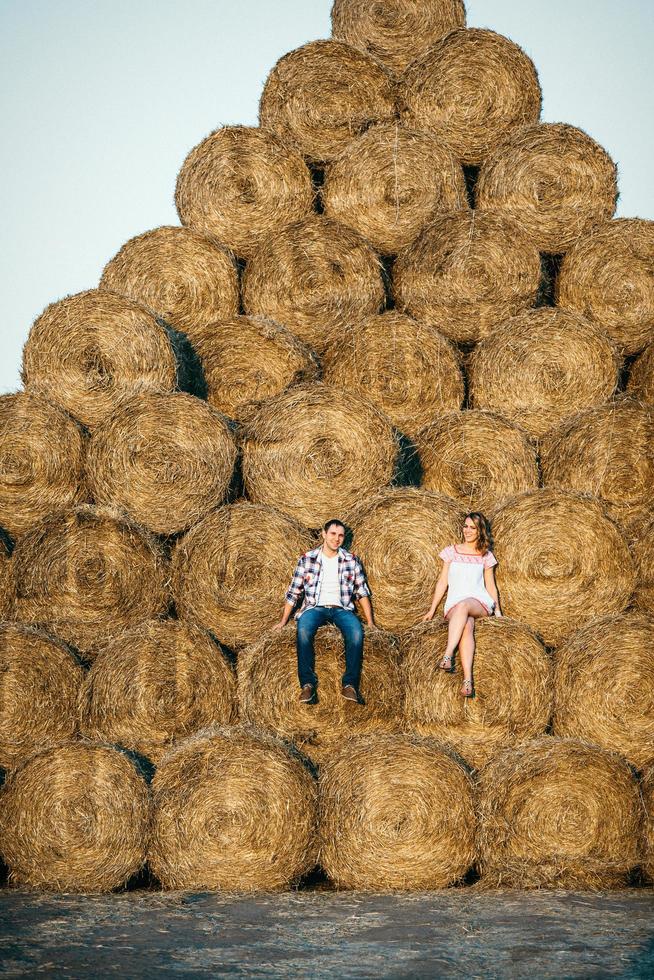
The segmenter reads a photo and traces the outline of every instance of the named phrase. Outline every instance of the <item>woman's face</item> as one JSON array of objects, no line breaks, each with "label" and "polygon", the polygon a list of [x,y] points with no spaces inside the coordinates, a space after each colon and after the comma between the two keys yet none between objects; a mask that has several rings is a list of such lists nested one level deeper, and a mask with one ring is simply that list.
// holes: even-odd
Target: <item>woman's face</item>
[{"label": "woman's face", "polygon": [[475,545],[478,539],[478,530],[474,522],[471,518],[466,518],[463,527],[463,536],[464,542],[471,545]]}]

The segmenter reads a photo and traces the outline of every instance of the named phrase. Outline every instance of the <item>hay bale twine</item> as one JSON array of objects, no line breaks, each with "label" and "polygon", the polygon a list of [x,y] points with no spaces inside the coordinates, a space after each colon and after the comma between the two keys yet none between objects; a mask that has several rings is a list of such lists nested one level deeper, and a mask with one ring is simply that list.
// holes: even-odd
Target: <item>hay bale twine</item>
[{"label": "hay bale twine", "polygon": [[15,600],[15,585],[13,573],[12,552],[13,547],[11,539],[4,529],[0,527],[0,620],[7,620],[12,619]]},{"label": "hay bale twine", "polygon": [[238,419],[246,412],[252,403],[267,400],[298,383],[315,380],[319,373],[319,360],[310,348],[283,326],[268,318],[238,316],[209,325],[202,339],[195,346],[201,358],[207,386],[208,403],[232,419]]},{"label": "hay bale twine", "polygon": [[400,631],[414,626],[428,610],[441,566],[438,554],[443,547],[460,538],[463,513],[455,502],[444,495],[413,488],[401,488],[383,491],[371,499],[364,498],[358,508],[347,515],[348,524],[352,527],[355,547],[363,562],[371,589],[376,622],[385,629]]},{"label": "hay bale twine", "polygon": [[150,791],[143,777],[127,754],[110,746],[68,742],[37,753],[12,774],[0,794],[0,849],[9,869],[9,881],[18,886],[61,892],[107,892],[123,886],[144,864],[151,817]]},{"label": "hay bale twine", "polygon": [[332,36],[361,49],[380,62],[394,75],[400,75],[411,61],[428,50],[452,30],[465,26],[466,14],[463,0],[386,0],[372,3],[368,0],[335,0],[332,7]]},{"label": "hay bale twine", "polygon": [[290,226],[263,241],[246,266],[242,284],[244,309],[247,314],[269,317],[281,323],[320,354],[332,338],[341,338],[351,331],[353,322],[368,314],[381,312],[386,301],[381,263],[370,245],[355,232],[335,221],[321,216],[316,216]]},{"label": "hay bale twine", "polygon": [[102,290],[90,290],[66,298],[47,307],[33,325],[23,351],[22,379],[29,393],[42,396],[60,405],[91,430],[135,392],[163,392],[175,390],[177,380],[177,367],[174,353],[165,330],[151,311],[127,298]]},{"label": "hay bale twine", "polygon": [[317,790],[315,780],[304,760],[291,747],[256,729],[208,729],[182,742],[165,757],[154,778],[154,826],[147,860],[164,888],[239,892],[272,891],[289,888],[314,866],[316,855]]},{"label": "hay bale twine", "polygon": [[619,361],[616,351],[610,340],[596,325],[569,311],[542,308],[523,312],[505,322],[479,344],[469,360],[469,389],[471,406],[497,412],[525,429],[529,435],[538,438],[577,412],[601,404],[610,398],[617,386]]},{"label": "hay bale twine", "polygon": [[571,632],[599,615],[622,612],[628,604],[635,585],[636,573],[627,545],[618,529],[608,518],[600,502],[592,498],[555,489],[546,488],[521,494],[504,503],[493,515],[494,552],[499,562],[497,579],[504,613],[521,621],[536,631],[547,645],[557,645]]},{"label": "hay bale twine", "polygon": [[634,354],[654,339],[654,280],[652,276],[652,267],[654,263],[654,222],[635,218],[621,218],[600,224],[588,231],[575,242],[564,257],[556,282],[557,305],[577,311],[602,327],[625,354]]},{"label": "hay bale twine", "polygon": [[170,535],[187,528],[224,500],[232,475],[236,458],[235,442],[226,419],[204,402],[191,395],[176,393],[138,395],[118,409],[90,438],[87,459],[87,479],[95,501],[124,509],[131,519],[158,534]]},{"label": "hay bale twine", "polygon": [[250,415],[243,428],[242,445],[242,466],[246,495],[252,502],[265,504],[287,513],[308,528],[318,528],[333,514],[341,514],[389,483],[393,475],[398,446],[390,421],[367,399],[355,391],[345,392],[327,384],[297,385],[272,399]]},{"label": "hay bale twine", "polygon": [[627,389],[628,393],[634,397],[654,406],[654,342],[651,342],[634,361],[631,368]]},{"label": "hay bale twine", "polygon": [[405,715],[407,728],[423,736],[431,736],[451,745],[473,768],[481,769],[497,751],[544,733],[549,722],[552,703],[552,660],[534,633],[527,627],[511,619],[489,617],[478,621],[475,627],[476,649],[474,664],[475,698],[463,699],[459,694],[463,676],[459,656],[455,656],[455,672],[450,674],[438,668],[447,644],[447,623],[441,620],[420,624],[403,635],[405,690]]},{"label": "hay bale twine", "polygon": [[549,123],[523,127],[508,135],[482,166],[476,188],[476,205],[481,211],[496,210],[513,214],[541,251],[552,253],[563,253],[581,236],[594,226],[613,216],[617,199],[617,169],[607,152],[582,130],[569,125]]},{"label": "hay bale twine", "polygon": [[81,652],[86,654],[100,637],[120,630],[132,624],[163,615],[168,607],[168,565],[162,546],[154,537],[113,508],[81,505],[50,516],[17,541],[13,557],[16,592],[15,618],[20,622],[37,624],[49,630]]},{"label": "hay bale twine", "polygon": [[420,323],[397,311],[389,311],[380,315],[371,315],[357,323],[349,336],[330,345],[323,356],[323,378],[326,383],[351,391],[359,391],[378,407],[403,434],[413,437],[425,425],[437,418],[445,411],[460,409],[464,396],[464,385],[459,356],[452,344],[429,323]]},{"label": "hay bale twine", "polygon": [[279,620],[285,594],[299,556],[313,545],[312,535],[292,518],[270,507],[242,501],[216,509],[180,539],[174,551],[172,581],[173,593],[178,614],[209,629],[218,640],[231,648],[238,648],[254,641]]},{"label": "hay bale twine", "polygon": [[637,783],[628,763],[618,755],[577,740],[544,736],[507,750],[492,760],[481,772],[478,787],[478,863],[483,885],[490,887],[596,889],[625,886],[629,873],[639,862],[644,813]]},{"label": "hay bale twine", "polygon": [[426,223],[441,213],[469,209],[463,170],[446,144],[446,134],[422,133],[404,128],[396,122],[372,127],[348,144],[339,156],[326,167],[322,196],[325,214],[352,228],[368,240],[381,254],[394,255],[413,241]]},{"label": "hay bale twine", "polygon": [[193,341],[201,334],[207,323],[237,315],[239,307],[239,290],[237,269],[233,257],[216,242],[191,229],[163,226],[130,239],[104,268],[99,288],[118,293],[146,306],[178,331],[182,331]]},{"label": "hay bale twine", "polygon": [[389,121],[395,117],[395,102],[393,82],[387,71],[375,60],[351,45],[333,40],[317,40],[285,54],[272,69],[264,86],[259,107],[259,121],[261,126],[274,132],[311,162],[324,162],[333,158],[355,136],[369,128],[372,123]]},{"label": "hay bale twine", "polygon": [[33,628],[10,623],[0,623],[0,701],[2,708],[0,715],[0,767],[8,771],[38,750],[75,736],[78,726],[78,692],[83,679],[83,670],[79,662],[62,642]]},{"label": "hay bale twine", "polygon": [[644,523],[637,538],[630,542],[631,549],[636,568],[637,579],[633,602],[635,607],[646,612],[654,608],[654,511],[648,522]]},{"label": "hay bale twine", "polygon": [[419,129],[441,128],[446,129],[448,144],[463,164],[478,165],[517,127],[538,121],[541,109],[541,91],[536,70],[531,60],[520,47],[505,37],[490,30],[472,28],[452,31],[437,44],[410,64],[399,81],[398,102],[402,121],[407,125]]},{"label": "hay bale twine", "polygon": [[238,655],[238,690],[241,718],[247,722],[259,724],[281,737],[293,740],[303,752],[318,762],[349,734],[386,734],[400,731],[402,726],[402,677],[397,643],[391,635],[378,629],[365,628],[364,655],[360,689],[362,704],[356,704],[343,698],[341,692],[342,678],[345,668],[343,637],[334,626],[319,629],[315,639],[316,669],[319,679],[317,704],[309,707],[299,703],[299,686],[297,674],[296,629],[292,624],[281,631],[271,631]]},{"label": "hay bale twine", "polygon": [[391,273],[395,305],[418,320],[435,324],[444,335],[455,341],[466,344],[474,343],[492,331],[498,324],[532,306],[536,299],[541,277],[541,264],[538,250],[514,221],[504,214],[461,211],[439,216],[420,234],[415,242],[398,256]]},{"label": "hay bale twine", "polygon": [[13,537],[22,534],[52,511],[82,501],[86,495],[83,480],[85,449],[85,439],[80,425],[58,406],[41,398],[22,392],[0,396],[0,522]]},{"label": "hay bale twine", "polygon": [[332,750],[320,771],[320,864],[337,887],[368,891],[420,891],[447,887],[461,881],[475,858],[475,818],[472,781],[463,764],[445,747],[434,740],[402,735],[370,735],[350,738]]},{"label": "hay bale twine", "polygon": [[135,751],[158,763],[173,743],[211,725],[228,725],[236,722],[236,682],[233,670],[225,654],[208,633],[192,623],[171,620],[163,621],[151,620],[129,628],[94,648],[91,657],[93,664],[82,687],[80,698],[81,730],[83,735],[94,740],[116,743]]},{"label": "hay bale twine", "polygon": [[644,849],[643,861],[641,863],[642,870],[650,881],[654,883],[654,765],[645,773],[641,785],[641,790],[646,812]]},{"label": "hay bale twine", "polygon": [[304,217],[312,211],[314,194],[310,172],[302,157],[274,134],[255,127],[227,126],[217,130],[190,151],[178,175],[175,196],[176,207],[182,224],[217,239],[242,258],[249,258],[259,240]]},{"label": "hay bale twine", "polygon": [[418,432],[415,442],[422,470],[421,488],[444,494],[452,498],[466,511],[479,510],[486,513],[510,496],[539,487],[539,474],[536,450],[526,433],[520,427],[496,414],[480,410],[467,410],[463,412],[447,412]]}]

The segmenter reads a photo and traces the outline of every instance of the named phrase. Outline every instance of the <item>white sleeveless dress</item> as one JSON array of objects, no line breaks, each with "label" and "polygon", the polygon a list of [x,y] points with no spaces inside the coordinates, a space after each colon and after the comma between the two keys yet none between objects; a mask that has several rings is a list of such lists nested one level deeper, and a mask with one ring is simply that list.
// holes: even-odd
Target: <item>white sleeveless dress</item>
[{"label": "white sleeveless dress", "polygon": [[456,603],[464,599],[473,598],[480,602],[489,615],[493,614],[495,605],[494,601],[486,589],[484,581],[484,570],[495,566],[498,562],[490,550],[483,555],[473,555],[460,553],[454,544],[442,550],[438,556],[448,564],[448,591],[444,611],[445,616]]}]

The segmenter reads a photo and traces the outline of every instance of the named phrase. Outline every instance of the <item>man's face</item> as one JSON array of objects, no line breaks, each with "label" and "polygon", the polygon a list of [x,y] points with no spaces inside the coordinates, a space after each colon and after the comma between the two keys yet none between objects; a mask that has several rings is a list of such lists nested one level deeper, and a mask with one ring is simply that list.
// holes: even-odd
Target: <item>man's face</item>
[{"label": "man's face", "polygon": [[336,551],[342,546],[345,536],[345,531],[343,527],[339,525],[331,525],[327,531],[322,530],[323,541],[331,550]]}]

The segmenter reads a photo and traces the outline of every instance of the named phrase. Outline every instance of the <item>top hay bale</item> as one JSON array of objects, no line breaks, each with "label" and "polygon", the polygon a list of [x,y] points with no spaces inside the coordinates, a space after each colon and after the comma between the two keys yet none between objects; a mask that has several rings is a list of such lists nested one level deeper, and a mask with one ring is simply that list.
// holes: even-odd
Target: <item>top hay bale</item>
[{"label": "top hay bale", "polygon": [[339,41],[319,39],[284,55],[273,68],[265,84],[260,101],[259,118],[260,125],[275,132],[311,162],[325,162],[337,155],[346,143],[374,123],[391,120],[396,113],[392,78],[380,64],[358,49]]},{"label": "top hay bale", "polygon": [[175,198],[178,213],[182,224],[218,240],[242,258],[249,258],[259,240],[304,217],[312,211],[314,194],[310,172],[302,157],[274,134],[254,127],[228,126],[216,131],[191,150],[178,175]]},{"label": "top hay bale", "polygon": [[536,70],[532,62],[520,47],[501,35],[487,29],[463,29],[453,31],[423,55],[409,65],[399,82],[398,101],[402,121],[408,126],[418,129],[446,129],[448,144],[463,164],[479,165],[514,129],[538,121],[541,109],[541,92]]},{"label": "top hay bale", "polygon": [[476,189],[476,206],[480,211],[498,210],[512,214],[542,252],[563,253],[582,235],[595,225],[613,216],[617,199],[617,168],[605,150],[583,131],[567,124],[537,124],[516,130],[497,146],[481,168]]}]

